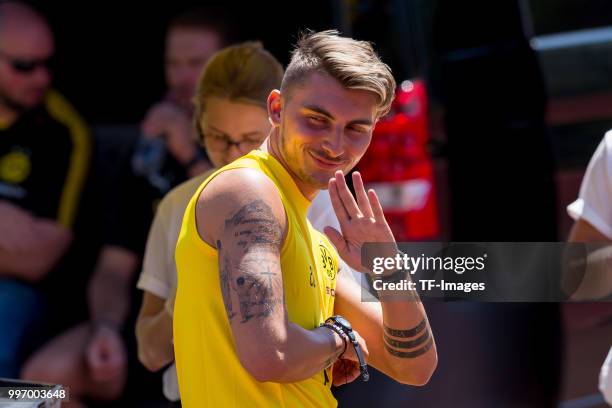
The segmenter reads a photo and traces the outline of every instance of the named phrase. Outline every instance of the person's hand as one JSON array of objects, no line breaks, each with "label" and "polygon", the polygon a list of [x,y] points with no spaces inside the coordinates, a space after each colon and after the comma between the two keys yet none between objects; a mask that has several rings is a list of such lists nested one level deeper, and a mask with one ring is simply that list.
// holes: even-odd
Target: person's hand
[{"label": "person's hand", "polygon": [[[350,383],[356,379],[361,375],[358,359],[353,345],[349,342],[346,350],[342,356],[335,362],[332,369],[333,385],[338,386]],[[360,346],[366,362],[367,362],[369,354],[365,340],[354,330],[352,330]]]},{"label": "person's hand", "polygon": [[115,380],[118,378],[124,379],[127,374],[127,357],[124,343],[117,329],[107,325],[99,324],[93,330],[92,337],[86,351],[86,360],[94,381],[105,382]]},{"label": "person's hand", "polygon": [[337,387],[343,385],[347,384],[352,382],[360,376],[360,371],[358,363],[347,359],[339,358],[334,364],[332,368],[332,377],[333,379],[332,384]]},{"label": "person's hand", "polygon": [[357,199],[353,197],[345,181],[343,173],[339,170],[329,182],[329,191],[332,204],[340,225],[341,231],[329,226],[324,228],[324,231],[336,248],[340,256],[352,269],[364,272],[364,268],[361,264],[361,249],[364,243],[370,242],[377,243],[392,243],[393,247],[388,256],[395,256],[397,249],[392,232],[384,216],[383,209],[375,192],[371,189],[366,193],[360,173],[355,171],[352,177]]},{"label": "person's hand", "polygon": [[30,213],[7,201],[0,200],[0,232],[0,248],[10,252],[15,252],[24,251],[31,247],[37,239],[35,232],[35,219]]},{"label": "person's hand", "polygon": [[144,135],[149,138],[164,137],[166,141],[169,152],[181,163],[187,163],[194,157],[196,150],[196,144],[193,135],[193,128],[191,119],[183,109],[169,102],[162,102],[153,106],[146,115],[141,125],[141,130]]}]

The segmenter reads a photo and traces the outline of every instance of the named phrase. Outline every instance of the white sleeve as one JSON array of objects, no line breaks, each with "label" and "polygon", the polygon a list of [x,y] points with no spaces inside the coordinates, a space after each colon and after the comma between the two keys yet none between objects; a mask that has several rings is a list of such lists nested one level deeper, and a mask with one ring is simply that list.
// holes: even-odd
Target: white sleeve
[{"label": "white sleeve", "polygon": [[335,228],[340,232],[340,226],[331,203],[331,199],[327,190],[321,190],[312,202],[311,206],[308,211],[308,218],[315,229],[323,233],[324,226],[330,226]]},{"label": "white sleeve", "polygon": [[159,205],[147,239],[142,270],[136,286],[140,289],[149,292],[161,298],[166,299],[170,296],[171,284],[168,280],[168,275],[167,270],[169,263],[167,246],[168,232],[167,220],[171,217],[172,206],[169,199],[163,199]]},{"label": "white sleeve", "polygon": [[599,145],[588,166],[580,188],[579,198],[567,207],[567,211],[572,218],[576,220],[581,218],[589,223],[605,236],[612,239],[612,200],[612,130],[605,135],[604,139]]},{"label": "white sleeve", "polygon": [[[312,202],[308,212],[308,218],[314,228],[321,232],[323,232],[324,227],[329,226],[333,227],[340,232],[340,225],[333,208],[328,190],[321,190]],[[365,284],[367,288],[367,280],[365,279],[365,275],[352,269],[339,257],[338,258],[340,265],[338,266],[351,273],[352,279],[362,286]]]},{"label": "white sleeve", "polygon": [[611,347],[608,355],[603,365],[600,373],[599,384],[599,388],[603,395],[607,403],[612,407],[612,347]]}]

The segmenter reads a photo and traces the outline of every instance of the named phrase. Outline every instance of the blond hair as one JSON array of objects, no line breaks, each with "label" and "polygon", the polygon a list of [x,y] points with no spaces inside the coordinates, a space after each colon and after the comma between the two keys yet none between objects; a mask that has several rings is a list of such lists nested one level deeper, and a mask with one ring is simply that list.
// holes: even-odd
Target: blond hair
[{"label": "blond hair", "polygon": [[230,46],[219,51],[212,56],[205,66],[200,78],[195,98],[194,124],[200,139],[203,135],[200,122],[206,108],[206,100],[211,97],[226,98],[233,102],[238,102],[256,105],[266,109],[268,96],[273,89],[277,89],[280,85],[283,77],[283,67],[272,54],[265,50],[260,42],[246,42]]},{"label": "blond hair", "polygon": [[396,84],[390,69],[387,65],[383,63],[369,42],[356,40],[340,36],[337,30],[328,30],[319,32],[307,32],[301,35],[293,52],[282,83],[281,92],[290,98],[290,88],[303,82],[307,76],[314,72],[324,72],[341,83],[345,88],[369,91],[377,95],[379,100],[378,109],[378,117],[382,116],[389,111],[394,97]]}]

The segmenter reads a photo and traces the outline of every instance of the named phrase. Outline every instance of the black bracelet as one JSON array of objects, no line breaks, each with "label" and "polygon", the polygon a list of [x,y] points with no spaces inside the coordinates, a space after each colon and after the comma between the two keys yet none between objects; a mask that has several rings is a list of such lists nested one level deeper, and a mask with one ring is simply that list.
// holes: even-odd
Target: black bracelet
[{"label": "black bracelet", "polygon": [[344,342],[344,348],[342,352],[338,357],[339,358],[344,354],[347,348],[349,339],[348,338],[348,337],[341,328],[337,325],[332,323],[326,323],[321,323],[320,327],[326,327],[328,328],[340,336],[340,337]]},{"label": "black bracelet", "polygon": [[347,336],[351,343],[357,356],[362,380],[365,382],[369,381],[370,376],[367,368],[367,364],[362,350],[353,331],[351,324],[346,319],[339,315],[335,315],[326,319],[325,323],[334,326],[336,326]]}]

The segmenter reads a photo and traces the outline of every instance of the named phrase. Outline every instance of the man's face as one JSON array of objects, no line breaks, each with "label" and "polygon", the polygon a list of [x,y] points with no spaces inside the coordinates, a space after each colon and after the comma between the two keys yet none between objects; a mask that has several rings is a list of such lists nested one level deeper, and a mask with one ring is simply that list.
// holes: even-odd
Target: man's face
[{"label": "man's face", "polygon": [[49,68],[48,63],[55,51],[53,37],[51,31],[41,23],[21,24],[13,24],[9,21],[4,28],[0,29],[0,102],[15,110],[27,110],[35,107],[42,102],[45,94],[51,83],[52,74]]},{"label": "man's face", "polygon": [[181,105],[186,107],[190,106],[195,93],[200,74],[206,62],[221,46],[219,36],[212,31],[194,28],[183,28],[179,27],[171,30],[168,34],[166,41],[165,68],[166,81],[172,95]]},{"label": "man's face", "polygon": [[298,180],[298,184],[303,184],[316,189],[326,189],[329,180],[337,170],[342,170],[346,174],[354,167],[365,153],[370,142],[377,117],[377,98],[374,93],[367,91],[346,89],[339,82],[328,75],[316,72],[309,75],[301,84],[297,84],[289,90],[289,95],[280,97],[281,103],[280,123],[278,123],[280,153],[285,164]]},{"label": "man's face", "polygon": [[226,98],[212,97],[207,99],[205,112],[200,121],[200,126],[204,135],[204,142],[209,158],[215,167],[221,167],[237,159],[250,151],[259,147],[268,135],[271,127],[266,110],[262,107],[250,104],[232,101]]}]

